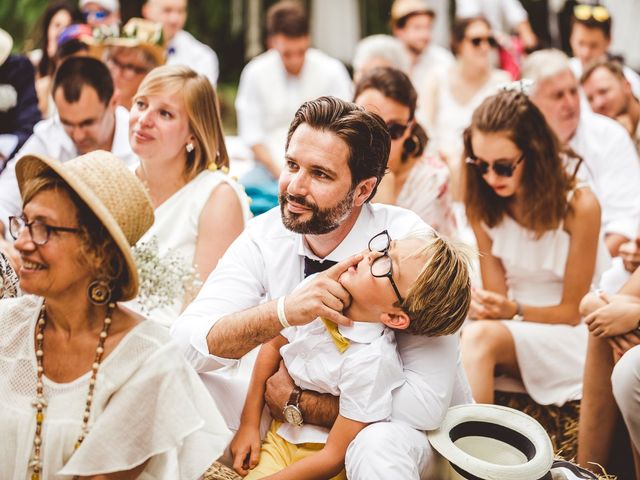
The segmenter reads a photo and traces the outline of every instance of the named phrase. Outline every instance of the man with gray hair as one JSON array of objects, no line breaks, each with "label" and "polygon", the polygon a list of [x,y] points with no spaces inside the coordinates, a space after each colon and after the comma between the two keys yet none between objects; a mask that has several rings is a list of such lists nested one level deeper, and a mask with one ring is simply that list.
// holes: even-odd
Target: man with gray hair
[{"label": "man with gray hair", "polygon": [[363,38],[358,42],[352,63],[354,70],[353,81],[357,84],[360,78],[371,69],[378,67],[391,67],[402,71],[408,75],[411,67],[411,61],[401,41],[391,36],[383,34],[376,34]]},{"label": "man with gray hair", "polygon": [[540,109],[562,144],[567,145],[581,156],[584,162],[577,175],[580,179],[588,181],[600,201],[602,212],[602,228],[607,246],[612,256],[617,256],[621,245],[636,237],[640,218],[640,200],[637,194],[640,184],[640,167],[638,157],[631,139],[623,127],[613,120],[585,109],[581,111],[578,82],[570,67],[568,58],[562,51],[549,49],[535,52],[526,59],[523,66],[523,77],[536,81],[530,97]]}]

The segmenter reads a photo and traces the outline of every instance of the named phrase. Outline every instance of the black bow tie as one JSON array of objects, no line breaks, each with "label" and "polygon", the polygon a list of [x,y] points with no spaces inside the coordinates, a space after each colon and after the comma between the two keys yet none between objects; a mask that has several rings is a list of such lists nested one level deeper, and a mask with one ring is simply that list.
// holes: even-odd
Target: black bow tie
[{"label": "black bow tie", "polygon": [[305,256],[304,263],[304,276],[305,278],[313,274],[325,271],[326,270],[336,264],[337,262],[329,260],[320,261],[314,260]]}]

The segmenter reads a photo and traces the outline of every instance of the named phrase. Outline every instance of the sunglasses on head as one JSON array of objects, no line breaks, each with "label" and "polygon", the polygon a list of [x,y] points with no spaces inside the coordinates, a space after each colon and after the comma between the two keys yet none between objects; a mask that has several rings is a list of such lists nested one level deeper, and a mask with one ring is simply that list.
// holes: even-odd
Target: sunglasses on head
[{"label": "sunglasses on head", "polygon": [[599,5],[591,6],[593,5],[576,5],[573,11],[575,18],[582,21],[586,21],[592,19],[598,22],[604,22],[610,19],[610,14],[607,8],[603,6]]},{"label": "sunglasses on head", "polygon": [[387,123],[388,132],[392,140],[396,140],[402,137],[409,126],[410,122],[406,124],[402,124],[395,122]]},{"label": "sunglasses on head", "polygon": [[84,20],[86,22],[91,19],[98,21],[102,21],[108,17],[111,13],[110,11],[103,9],[99,10],[89,10],[81,12]]},{"label": "sunglasses on head", "polygon": [[484,42],[485,42],[492,48],[497,48],[498,44],[496,40],[493,36],[489,36],[487,37],[474,37],[468,38],[468,39],[474,47],[478,47]]},{"label": "sunglasses on head", "polygon": [[473,166],[478,169],[479,173],[482,175],[486,175],[490,169],[498,176],[503,177],[511,177],[517,166],[524,158],[524,153],[518,159],[512,162],[504,162],[498,161],[491,164],[483,160],[476,158],[466,158],[465,163]]}]

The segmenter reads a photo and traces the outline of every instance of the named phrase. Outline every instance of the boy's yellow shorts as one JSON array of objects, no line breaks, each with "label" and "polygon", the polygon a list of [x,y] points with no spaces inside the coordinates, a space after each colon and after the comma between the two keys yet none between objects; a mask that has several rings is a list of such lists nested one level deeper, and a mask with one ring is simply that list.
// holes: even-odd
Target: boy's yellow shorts
[{"label": "boy's yellow shorts", "polygon": [[[317,452],[323,448],[324,444],[317,443],[291,444],[276,433],[282,423],[274,420],[262,443],[259,462],[257,466],[251,470],[244,480],[257,480],[280,471],[290,465]],[[330,480],[347,480],[344,469],[341,473]]]}]

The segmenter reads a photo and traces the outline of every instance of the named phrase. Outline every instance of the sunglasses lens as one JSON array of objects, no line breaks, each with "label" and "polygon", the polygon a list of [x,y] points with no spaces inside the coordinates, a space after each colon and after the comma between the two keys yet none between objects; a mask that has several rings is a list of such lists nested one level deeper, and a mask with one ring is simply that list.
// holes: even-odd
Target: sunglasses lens
[{"label": "sunglasses lens", "polygon": [[596,21],[603,22],[609,19],[610,17],[609,13],[606,7],[601,6],[597,6],[593,8],[593,12],[592,13],[593,17]]},{"label": "sunglasses lens", "polygon": [[471,38],[470,40],[473,46],[476,47],[480,46],[481,42],[482,44],[482,39],[480,38]]},{"label": "sunglasses lens", "polygon": [[497,48],[498,46],[498,44],[495,38],[493,37],[489,37],[488,40],[489,45],[493,48]]},{"label": "sunglasses lens", "polygon": [[392,140],[396,140],[400,138],[404,134],[407,127],[407,125],[403,125],[396,123],[387,124],[388,132]]},{"label": "sunglasses lens", "polygon": [[574,9],[574,16],[579,20],[588,20],[591,16],[591,6],[587,5],[577,5]]},{"label": "sunglasses lens", "polygon": [[511,177],[513,173],[513,166],[496,163],[493,164],[493,169],[496,174],[497,175],[503,177]]}]

